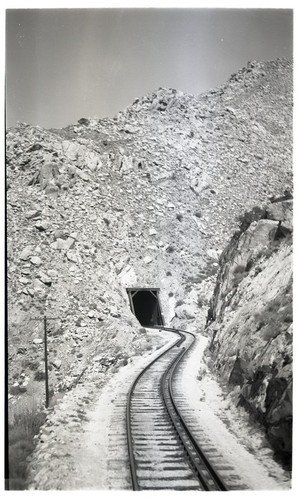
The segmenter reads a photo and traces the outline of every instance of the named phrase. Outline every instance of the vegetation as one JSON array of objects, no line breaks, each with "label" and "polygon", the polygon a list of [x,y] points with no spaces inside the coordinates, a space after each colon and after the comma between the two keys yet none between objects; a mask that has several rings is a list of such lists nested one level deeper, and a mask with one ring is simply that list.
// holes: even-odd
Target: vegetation
[{"label": "vegetation", "polygon": [[27,460],[34,448],[34,438],[38,433],[41,426],[45,420],[45,412],[38,410],[37,405],[31,402],[21,406],[18,410],[18,412],[10,416],[12,423],[9,424],[8,435],[8,449],[9,471],[9,490],[22,490],[26,489],[26,483],[28,471],[27,468]]},{"label": "vegetation", "polygon": [[255,206],[250,211],[246,211],[243,215],[238,218],[238,220],[240,227],[240,231],[241,233],[247,230],[251,223],[255,221],[257,221],[263,218],[266,218],[266,213],[265,209]]},{"label": "vegetation", "polygon": [[34,380],[39,381],[45,380],[45,372],[43,370],[39,370],[35,372],[34,376]]},{"label": "vegetation", "polygon": [[237,265],[234,270],[233,273],[233,287],[237,287],[242,280],[246,275],[247,274],[246,267],[243,265]]},{"label": "vegetation", "polygon": [[285,332],[289,326],[293,321],[293,313],[291,295],[287,293],[284,295],[279,295],[262,309],[254,314],[255,319],[258,324],[257,331],[260,331],[261,336],[266,342],[276,337],[281,333]]}]

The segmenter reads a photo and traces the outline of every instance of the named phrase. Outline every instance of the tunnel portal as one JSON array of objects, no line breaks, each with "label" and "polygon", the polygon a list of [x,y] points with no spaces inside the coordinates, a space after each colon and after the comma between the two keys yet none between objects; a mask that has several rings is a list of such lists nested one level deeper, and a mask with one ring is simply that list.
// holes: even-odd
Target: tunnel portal
[{"label": "tunnel portal", "polygon": [[147,327],[158,325],[163,325],[163,319],[160,306],[158,295],[160,289],[154,288],[137,288],[131,289],[130,287],[127,291],[129,298],[131,310],[138,320],[142,326]]}]

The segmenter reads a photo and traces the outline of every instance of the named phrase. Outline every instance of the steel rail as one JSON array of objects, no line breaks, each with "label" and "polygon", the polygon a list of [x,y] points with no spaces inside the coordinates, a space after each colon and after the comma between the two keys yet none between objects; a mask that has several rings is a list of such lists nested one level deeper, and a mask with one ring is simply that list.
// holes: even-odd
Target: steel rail
[{"label": "steel rail", "polygon": [[[162,397],[168,413],[170,419],[184,447],[191,462],[204,489],[207,490],[209,489],[207,484],[198,466],[191,453],[183,435],[183,433],[176,424],[173,414],[173,409],[174,408],[176,415],[180,422],[180,416],[173,404],[171,400],[173,408],[167,402],[166,395],[167,377],[171,369],[179,363],[187,351],[187,349],[183,349],[172,362],[168,367],[164,373],[161,380],[161,389]],[[169,381],[169,387],[170,385],[171,377]],[[184,425],[182,430],[186,431],[185,430]],[[171,394],[169,398],[171,399]],[[169,393],[170,395],[170,388]]]},{"label": "steel rail", "polygon": [[[187,445],[184,441],[183,437],[173,418],[171,410],[168,405],[165,396],[165,387],[167,374],[169,374],[168,387],[170,399],[177,417],[182,425],[184,431],[191,442],[196,452],[202,460],[214,483],[220,491],[227,491],[227,488],[223,480],[213,467],[198,443],[189,429],[177,406],[173,393],[173,377],[178,366],[186,352],[192,347],[195,341],[195,336],[190,332],[183,330],[183,332],[191,334],[193,337],[191,344],[175,358],[164,374],[161,381],[163,398],[168,410],[169,415],[187,451],[188,451]],[[191,460],[198,473],[199,478],[206,490],[211,490],[204,479],[199,468],[193,458],[191,453],[188,454]],[[172,331],[176,331],[173,328]]]},{"label": "steel rail", "polygon": [[[173,348],[178,347],[186,340],[185,334],[191,335],[193,338],[189,346],[181,349],[166,369],[162,376],[160,384],[162,398],[171,422],[175,429],[195,471],[202,486],[207,491],[212,490],[207,483],[189,445],[183,435],[184,432],[191,443],[198,457],[202,461],[214,484],[219,491],[227,491],[227,488],[223,481],[211,464],[189,429],[177,406],[173,392],[173,378],[177,368],[182,359],[194,344],[196,339],[195,335],[191,332],[183,330],[160,326],[152,327],[154,328],[173,332],[181,337],[164,351],[152,360],[138,375],[131,386],[127,397],[126,418],[127,443],[128,447],[129,461],[133,490],[140,490],[137,474],[137,467],[133,449],[133,442],[131,426],[131,398],[136,385],[145,372],[159,359]],[[168,390],[169,397],[171,405],[169,405],[166,396],[166,390]],[[175,419],[182,425],[183,432],[179,428]]]},{"label": "steel rail", "polygon": [[159,359],[174,347],[180,345],[181,340],[184,336],[179,332],[175,332],[181,337],[164,351],[153,359],[138,375],[135,379],[131,386],[127,396],[126,417],[126,429],[129,460],[130,469],[131,473],[132,485],[134,491],[138,491],[140,489],[139,486],[136,471],[136,463],[133,451],[133,443],[131,427],[131,400],[134,389],[137,383],[144,373]]}]

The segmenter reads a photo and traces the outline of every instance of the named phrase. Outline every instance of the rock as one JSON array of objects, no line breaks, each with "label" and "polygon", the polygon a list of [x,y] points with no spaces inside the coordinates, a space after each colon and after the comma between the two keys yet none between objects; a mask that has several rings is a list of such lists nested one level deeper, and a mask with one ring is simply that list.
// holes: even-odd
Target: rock
[{"label": "rock", "polygon": [[57,199],[58,195],[59,188],[55,185],[48,185],[45,190],[45,194],[48,196],[53,199]]},{"label": "rock", "polygon": [[66,250],[68,250],[74,247],[75,243],[75,239],[74,239],[70,237],[69,236],[65,242],[64,243],[64,247],[62,247]]},{"label": "rock", "polygon": [[122,175],[129,173],[133,168],[133,159],[124,155],[124,156],[121,157],[120,162],[120,166],[119,170]]},{"label": "rock", "polygon": [[238,357],[237,357],[234,363],[229,379],[229,383],[234,385],[238,385],[242,386],[244,382],[245,379],[243,370],[242,365],[242,360]]},{"label": "rock", "polygon": [[57,164],[53,163],[47,163],[43,165],[42,165],[39,171],[39,182],[41,185],[42,189],[48,188],[49,189],[44,192],[49,195],[53,195],[55,191],[54,188],[59,189],[51,183],[57,176],[59,172],[59,168]]},{"label": "rock", "polygon": [[31,247],[26,247],[21,253],[19,258],[21,259],[19,260],[23,260],[25,261],[29,260],[30,256],[32,255],[33,251]]},{"label": "rock", "polygon": [[42,262],[41,258],[37,256],[33,256],[32,258],[31,256],[30,262],[36,266],[38,267],[40,266]]},{"label": "rock", "polygon": [[128,124],[126,124],[124,130],[127,133],[133,134],[137,132],[137,130],[132,126]]},{"label": "rock", "polygon": [[184,305],[178,306],[176,308],[176,314],[179,318],[183,319],[183,318],[191,320],[195,318],[196,315],[194,311],[194,306],[193,306],[185,304]]},{"label": "rock", "polygon": [[[238,247],[238,251],[242,256],[242,262],[246,264],[248,260],[252,255],[256,255],[260,250],[273,241],[278,227],[278,222],[272,220],[268,220],[260,219],[260,220],[252,222],[247,230],[241,236],[239,240]],[[238,260],[237,265],[240,264]]]},{"label": "rock", "polygon": [[47,271],[47,275],[52,278],[56,278],[58,276],[58,272],[55,270],[51,269]]},{"label": "rock", "polygon": [[78,168],[76,172],[77,174],[82,180],[86,181],[90,181],[90,176],[85,172],[79,169]]},{"label": "rock", "polygon": [[[212,356],[221,378],[225,381],[237,387],[241,403],[258,417],[264,426],[274,448],[283,460],[288,460],[290,455],[291,428],[288,422],[292,419],[292,400],[284,395],[290,390],[292,377],[292,339],[290,334],[293,317],[292,312],[292,251],[290,239],[278,238],[279,221],[272,219],[258,219],[266,214],[277,219],[284,217],[284,207],[272,208],[272,204],[265,210],[254,210],[245,214],[248,223],[251,215],[256,218],[250,224],[241,226],[240,231],[236,232],[220,257],[220,267],[214,294],[211,300],[210,317],[212,326],[208,327],[212,336]],[[241,277],[235,282],[235,276]]]},{"label": "rock", "polygon": [[215,260],[216,260],[218,259],[218,255],[216,251],[214,249],[211,249],[207,250],[207,255],[211,258]]},{"label": "rock", "polygon": [[65,242],[66,241],[58,237],[58,239],[50,244],[50,247],[54,249],[63,250],[66,248]]},{"label": "rock", "polygon": [[63,230],[56,230],[54,233],[54,237],[56,240],[59,239],[67,239],[68,235],[67,231]]},{"label": "rock", "polygon": [[[73,375],[80,363],[81,372],[87,366],[90,354],[103,353],[107,356],[131,356],[148,346],[143,334],[139,332],[136,318],[131,317],[126,289],[145,286],[160,287],[165,323],[198,332],[216,277],[215,254],[208,256],[207,250],[223,248],[239,225],[236,219],[255,205],[263,206],[272,194],[278,196],[291,186],[291,64],[283,62],[258,63],[267,70],[265,78],[245,73],[211,93],[206,91],[202,96],[184,94],[164,89],[144,97],[113,119],[96,119],[85,125],[68,126],[58,130],[47,130],[27,125],[18,125],[7,131],[7,173],[9,181],[8,233],[12,241],[8,265],[9,315],[9,354],[14,355],[19,345],[24,345],[43,356],[43,348],[32,345],[32,338],[42,334],[42,322],[29,323],[29,317],[42,316],[44,310],[51,316],[63,318],[63,333],[56,336],[49,334],[49,360],[61,357],[60,380],[69,378],[69,385],[76,383]],[[219,296],[214,322],[218,326],[213,353],[219,376],[227,384],[239,347],[239,357],[250,356],[252,377],[265,358],[267,366],[276,362],[279,377],[289,379],[289,365],[283,353],[289,351],[292,338],[289,322],[282,325],[281,332],[267,344],[262,337],[264,327],[255,315],[263,315],[265,297],[286,296],[289,255],[280,251],[280,244],[273,231],[256,252],[243,246],[243,253],[228,254],[234,267],[225,269],[227,281],[218,282]],[[227,293],[226,285],[233,284],[233,271],[239,264],[244,278]],[[248,402],[257,413],[264,403],[264,392]],[[56,170],[39,178],[39,168],[51,162],[57,165]],[[40,185],[47,189],[51,184],[59,188],[57,199],[46,196]],[[27,261],[18,260],[20,252],[29,244],[34,250]],[[12,360],[13,372],[17,372],[26,355],[18,355]],[[39,232],[35,225],[37,221],[50,223],[46,232]],[[53,367],[50,386],[55,388],[59,372]],[[38,255],[42,260],[40,267],[31,265],[29,258]],[[44,147],[38,151],[26,154],[27,149],[38,142]],[[49,288],[42,280],[41,270],[54,281]],[[180,297],[190,309],[186,311],[174,305]],[[33,172],[38,172],[37,185],[27,186]],[[46,487],[53,485],[53,474],[44,474]],[[279,308],[274,302],[266,317],[273,316]],[[70,262],[65,254],[72,251],[78,263]],[[95,310],[95,304],[101,304],[93,320],[87,312]],[[19,283],[20,275],[31,280],[28,285]],[[28,276],[21,273],[25,262],[29,263]],[[77,362],[76,355],[81,350],[85,361]],[[35,210],[31,220],[24,217],[28,210]],[[131,261],[123,266],[122,257],[130,255]],[[264,160],[255,159],[254,154],[264,152]],[[23,321],[14,321],[20,308]],[[43,383],[40,383],[40,399],[44,400]],[[256,288],[260,291],[258,302],[253,298]],[[30,471],[43,466],[37,460]],[[219,327],[220,314],[224,314],[224,324]],[[88,383],[90,371],[80,380]],[[49,455],[53,450],[53,440],[49,440]],[[90,181],[84,182],[80,176],[89,175]],[[83,319],[78,327],[75,322],[80,315]],[[249,163],[241,163],[237,158],[249,159]],[[57,270],[57,276],[51,275],[48,269]],[[137,132],[125,133],[126,126]],[[41,213],[32,203],[40,203]],[[151,260],[147,266],[143,260],[146,256]],[[99,324],[98,315],[102,316],[104,323]],[[247,235],[246,243],[255,241]],[[193,183],[194,191],[188,187]]]},{"label": "rock", "polygon": [[25,354],[27,351],[27,347],[19,347],[17,353],[20,354]]},{"label": "rock", "polygon": [[49,223],[44,221],[40,221],[35,224],[35,227],[40,231],[46,231],[48,229],[49,225]]},{"label": "rock", "polygon": [[21,274],[26,275],[30,275],[31,273],[30,269],[26,268],[22,268],[21,270]]},{"label": "rock", "polygon": [[56,360],[52,361],[52,365],[57,369],[60,369],[61,367],[62,361],[59,359],[54,359]]},{"label": "rock", "polygon": [[45,284],[47,285],[51,285],[52,283],[52,278],[48,276],[44,273],[40,273],[39,275],[39,279]]},{"label": "rock", "polygon": [[130,258],[129,256],[124,256],[117,264],[116,262],[115,268],[116,274],[119,275],[122,271],[128,262],[129,262]]},{"label": "rock", "polygon": [[149,235],[152,236],[157,234],[157,232],[154,228],[150,228],[149,231]]},{"label": "rock", "polygon": [[268,219],[272,219],[273,220],[282,222],[282,226],[286,228],[291,232],[293,231],[293,200],[286,200],[270,204],[266,210],[266,214]]},{"label": "rock", "polygon": [[43,339],[39,338],[35,338],[33,341],[33,343],[38,345],[43,343],[44,342]]},{"label": "rock", "polygon": [[66,252],[68,253],[66,254],[69,261],[76,263],[78,262],[77,256],[76,256],[75,252],[74,252],[70,250],[71,251]]},{"label": "rock", "polygon": [[43,149],[43,148],[42,144],[36,143],[34,144],[27,149],[27,152],[33,152],[38,151],[42,149]]},{"label": "rock", "polygon": [[151,259],[153,258],[149,256],[145,256],[143,260],[145,264],[147,264],[151,263],[153,259]]},{"label": "rock", "polygon": [[30,280],[26,278],[22,277],[20,277],[19,280],[19,282],[23,284],[27,284],[30,283]]},{"label": "rock", "polygon": [[28,219],[35,219],[41,217],[41,209],[34,209],[32,210],[28,210],[30,211],[26,212],[25,217]]},{"label": "rock", "polygon": [[75,161],[76,162],[80,160],[82,156],[82,152],[84,151],[84,148],[80,145],[70,141],[63,141],[62,143],[62,147],[64,155],[71,161]]}]

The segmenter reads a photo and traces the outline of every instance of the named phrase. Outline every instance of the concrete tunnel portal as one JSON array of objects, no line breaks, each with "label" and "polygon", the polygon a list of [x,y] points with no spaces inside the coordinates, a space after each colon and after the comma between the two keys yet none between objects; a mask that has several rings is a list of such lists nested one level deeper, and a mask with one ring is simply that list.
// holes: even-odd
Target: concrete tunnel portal
[{"label": "concrete tunnel portal", "polygon": [[127,291],[129,297],[130,307],[133,313],[136,317],[142,326],[147,327],[159,325],[164,325],[163,318],[159,301],[159,288],[128,288]]}]

